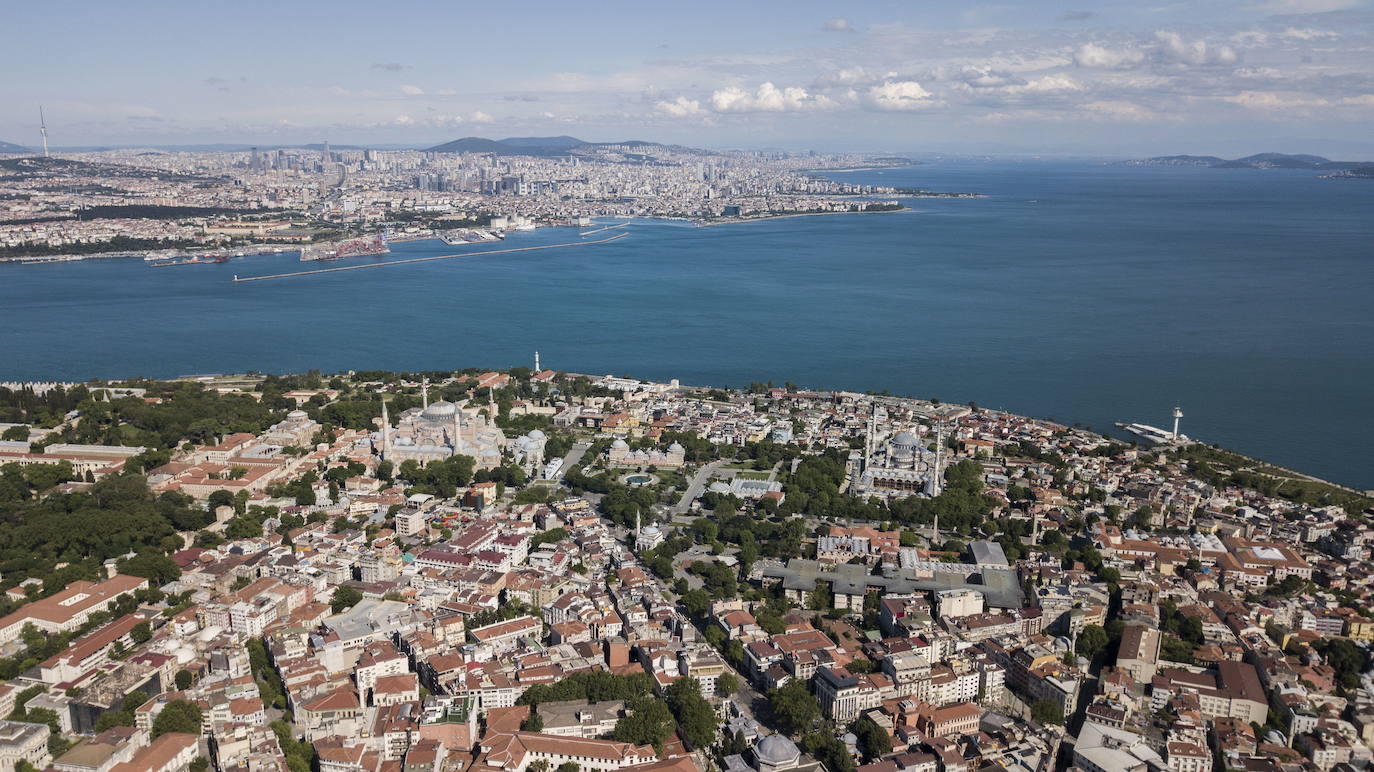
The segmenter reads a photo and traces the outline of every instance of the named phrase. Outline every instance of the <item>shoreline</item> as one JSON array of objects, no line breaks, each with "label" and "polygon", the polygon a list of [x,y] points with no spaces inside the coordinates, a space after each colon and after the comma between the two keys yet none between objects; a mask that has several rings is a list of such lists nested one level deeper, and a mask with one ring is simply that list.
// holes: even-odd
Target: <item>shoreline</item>
[{"label": "shoreline", "polygon": [[914,211],[905,205],[897,209],[891,209],[868,211],[814,212],[776,214],[757,217],[724,219],[709,221],[698,221],[699,227],[712,227],[722,225],[739,224],[764,221],[808,217],[844,215],[865,215],[888,214],[910,211]]}]

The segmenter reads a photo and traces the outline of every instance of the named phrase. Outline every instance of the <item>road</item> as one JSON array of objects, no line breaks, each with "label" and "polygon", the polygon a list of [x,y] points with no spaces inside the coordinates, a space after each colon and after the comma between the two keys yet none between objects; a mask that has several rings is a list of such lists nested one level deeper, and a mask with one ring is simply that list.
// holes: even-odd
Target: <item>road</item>
[{"label": "road", "polygon": [[714,461],[701,467],[693,478],[687,490],[673,510],[675,514],[684,514],[689,511],[691,503],[704,493],[711,477],[725,462],[721,461]]},{"label": "road", "polygon": [[590,447],[590,443],[578,443],[573,445],[569,451],[563,458],[563,462],[557,474],[557,479],[561,480],[574,465],[579,463],[582,457]]}]

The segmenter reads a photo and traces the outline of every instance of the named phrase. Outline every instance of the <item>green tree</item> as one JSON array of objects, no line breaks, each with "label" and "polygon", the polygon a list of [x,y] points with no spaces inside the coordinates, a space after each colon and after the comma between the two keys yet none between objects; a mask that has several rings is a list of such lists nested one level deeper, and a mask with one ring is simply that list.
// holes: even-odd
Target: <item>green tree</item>
[{"label": "green tree", "polygon": [[666,691],[665,698],[669,708],[676,719],[679,731],[692,749],[702,749],[709,747],[715,740],[718,722],[715,712],[707,701],[701,696],[699,681],[691,676],[677,679]]},{"label": "green tree", "polygon": [[793,679],[783,686],[770,692],[768,697],[771,713],[784,730],[791,734],[805,733],[813,728],[820,720],[821,710],[818,700],[809,691],[805,682],[798,679]]},{"label": "green tree", "polygon": [[649,694],[640,694],[627,703],[627,714],[618,720],[612,736],[615,740],[639,745],[650,744],[660,749],[672,736],[675,724],[673,716],[667,704]]},{"label": "green tree", "polygon": [[802,745],[805,751],[823,763],[828,772],[854,772],[856,767],[853,759],[845,745],[830,731],[819,731],[807,735],[803,738]]},{"label": "green tree", "polygon": [[1062,707],[1057,701],[1050,699],[1042,699],[1035,702],[1032,706],[1032,719],[1041,724],[1055,724],[1062,725],[1064,721],[1064,715]]},{"label": "green tree", "polygon": [[331,609],[333,613],[337,614],[353,607],[364,599],[360,591],[349,585],[341,585],[336,588],[331,600]]},{"label": "green tree", "polygon": [[146,620],[136,624],[130,631],[130,638],[136,644],[142,644],[148,642],[152,637],[152,632],[150,624]]},{"label": "green tree", "polygon": [[730,672],[726,672],[718,676],[716,683],[716,695],[722,697],[728,697],[736,693],[740,687],[740,682],[737,676]]},{"label": "green tree", "polygon": [[175,683],[177,690],[183,691],[190,688],[194,680],[194,676],[189,670],[181,669],[175,675]]},{"label": "green tree", "polygon": [[866,762],[872,762],[891,752],[892,744],[890,735],[869,718],[865,716],[851,724],[850,729],[859,740],[859,747]]},{"label": "green tree", "polygon": [[1084,626],[1077,639],[1075,650],[1080,655],[1092,659],[1108,645],[1109,638],[1104,628],[1094,624],[1089,624]]},{"label": "green tree", "polygon": [[683,606],[691,616],[698,618],[704,617],[710,606],[711,596],[705,590],[699,589],[694,589],[682,594],[681,599]]},{"label": "green tree", "polygon": [[163,707],[153,722],[152,731],[153,738],[172,732],[195,734],[200,734],[203,717],[201,709],[195,703],[184,700],[173,700]]}]

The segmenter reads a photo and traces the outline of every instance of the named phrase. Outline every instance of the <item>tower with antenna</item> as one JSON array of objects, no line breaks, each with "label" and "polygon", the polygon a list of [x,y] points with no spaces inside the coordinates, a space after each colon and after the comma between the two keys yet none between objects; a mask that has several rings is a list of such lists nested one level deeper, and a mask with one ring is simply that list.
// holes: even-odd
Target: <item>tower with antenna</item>
[{"label": "tower with antenna", "polygon": [[49,150],[48,137],[45,120],[42,108],[40,104],[40,130],[42,141],[43,157],[45,158],[49,157]]},{"label": "tower with antenna", "polygon": [[1179,428],[1180,419],[1184,416],[1180,406],[1176,406],[1172,411],[1173,421],[1172,440],[1177,443],[1180,437]]}]

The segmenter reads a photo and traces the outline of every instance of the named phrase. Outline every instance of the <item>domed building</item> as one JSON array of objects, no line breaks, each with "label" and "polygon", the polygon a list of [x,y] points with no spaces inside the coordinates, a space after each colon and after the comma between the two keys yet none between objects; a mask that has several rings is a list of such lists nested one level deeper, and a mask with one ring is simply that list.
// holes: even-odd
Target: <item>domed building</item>
[{"label": "domed building", "polygon": [[283,420],[271,426],[261,437],[263,442],[284,447],[293,446],[304,448],[310,447],[312,440],[321,427],[303,410],[294,410],[289,412]]},{"label": "domed building", "polygon": [[632,450],[624,439],[616,439],[606,451],[606,461],[609,466],[640,467],[651,466],[667,469],[679,468],[685,464],[685,449],[675,441],[665,449],[652,448],[643,450]]},{"label": "domed building", "polygon": [[462,454],[474,458],[478,469],[488,469],[501,465],[503,448],[506,442],[504,435],[487,417],[474,410],[472,416],[465,415],[465,411],[452,402],[440,401],[418,408],[412,408],[402,413],[394,430],[390,428],[385,401],[383,407],[380,455],[398,465],[410,459],[422,464]]},{"label": "domed building", "polygon": [[[936,491],[938,479],[936,468],[939,463],[937,455],[926,448],[916,430],[901,430],[885,440],[872,442],[866,449],[863,472],[855,486],[855,493],[861,496],[902,497]],[[935,437],[927,437],[926,444],[934,442]]]},{"label": "domed building", "polygon": [[795,743],[780,733],[774,733],[761,738],[744,754],[727,756],[725,760],[725,769],[729,772],[822,772],[824,768],[821,763],[803,753]]},{"label": "domed building", "polygon": [[530,475],[537,475],[545,460],[545,447],[547,440],[545,433],[538,429],[534,429],[526,435],[516,438],[510,445],[515,461]]}]

